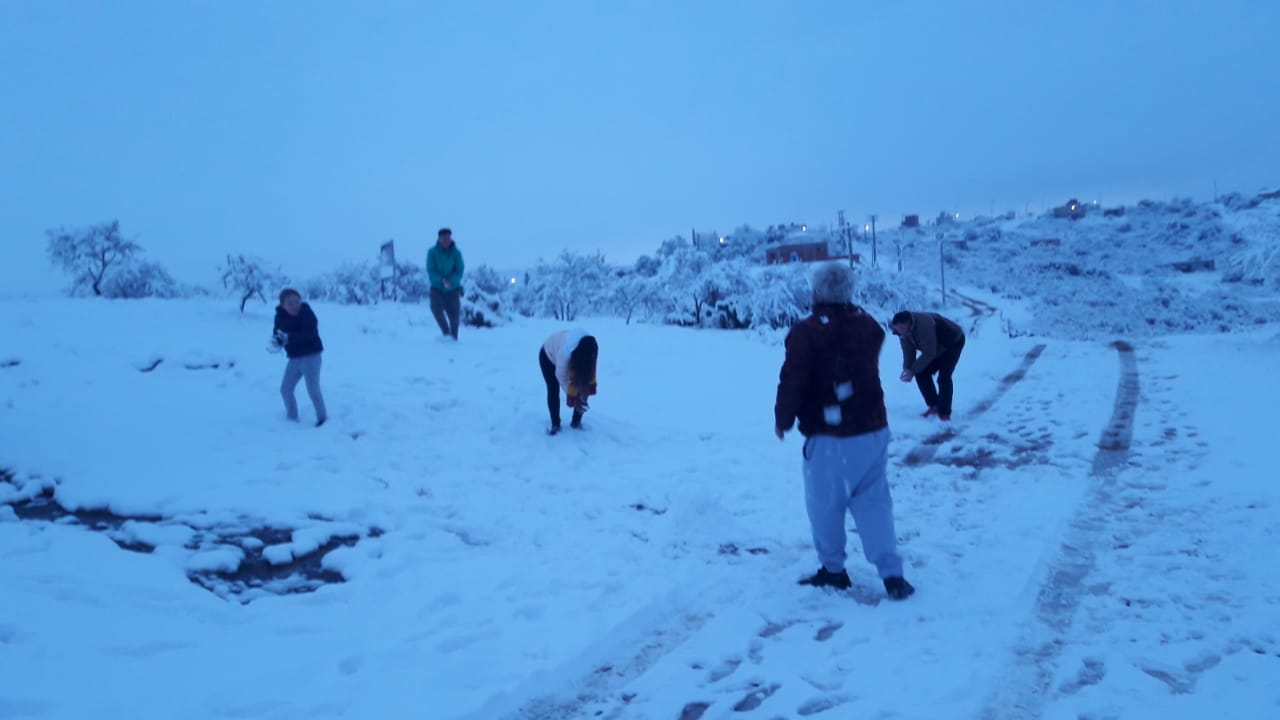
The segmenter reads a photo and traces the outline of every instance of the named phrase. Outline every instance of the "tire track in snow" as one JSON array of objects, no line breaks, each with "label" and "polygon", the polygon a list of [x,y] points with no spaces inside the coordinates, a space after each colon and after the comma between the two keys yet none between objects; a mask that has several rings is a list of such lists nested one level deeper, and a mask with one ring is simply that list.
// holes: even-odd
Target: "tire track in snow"
[{"label": "tire track in snow", "polygon": [[563,720],[582,717],[609,718],[624,710],[631,699],[622,689],[699,631],[714,615],[695,599],[709,595],[709,588],[700,588],[670,596],[649,606],[627,620],[579,654],[551,672],[538,674],[496,702],[492,701],[473,713],[465,716],[466,720]]},{"label": "tire track in snow", "polygon": [[1057,660],[1064,646],[1063,636],[1068,632],[1085,591],[1084,580],[1095,566],[1095,550],[1106,523],[1105,509],[1112,505],[1115,479],[1129,458],[1140,386],[1136,357],[1133,346],[1123,340],[1111,344],[1118,351],[1121,370],[1112,414],[1101,435],[1090,473],[1093,486],[1069,523],[1057,557],[1050,561],[1048,574],[1037,595],[1034,608],[1035,620],[1020,644],[1011,669],[1004,675],[1006,682],[997,690],[980,715],[983,720],[1026,719],[1040,717],[1052,685]]},{"label": "tire track in snow", "polygon": [[[1047,345],[1038,343],[1028,351],[1017,368],[1002,378],[998,385],[966,415],[966,421],[976,419],[988,411],[1016,384],[1024,378],[1031,367],[1046,349]],[[960,432],[955,426],[950,426],[925,438],[907,453],[902,463],[911,467],[923,465],[931,461],[941,445],[959,436]]]}]

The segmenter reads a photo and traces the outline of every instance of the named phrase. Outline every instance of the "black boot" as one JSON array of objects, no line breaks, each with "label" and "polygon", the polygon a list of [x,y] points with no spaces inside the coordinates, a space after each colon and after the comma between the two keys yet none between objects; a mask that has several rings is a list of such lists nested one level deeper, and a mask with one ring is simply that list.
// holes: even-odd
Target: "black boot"
[{"label": "black boot", "polygon": [[915,591],[914,587],[902,577],[887,577],[883,581],[886,592],[891,599],[896,600],[903,600],[912,595]]},{"label": "black boot", "polygon": [[560,432],[561,428],[560,423],[554,423],[548,430],[547,434],[552,436],[556,435]]},{"label": "black boot", "polygon": [[831,573],[823,567],[818,570],[814,575],[801,579],[797,584],[818,587],[832,587],[841,590],[849,589],[851,586],[851,581],[846,570],[842,570],[838,573]]},{"label": "black boot", "polygon": [[583,416],[581,412],[575,410],[571,419],[570,427],[576,429],[582,429],[582,418]]}]

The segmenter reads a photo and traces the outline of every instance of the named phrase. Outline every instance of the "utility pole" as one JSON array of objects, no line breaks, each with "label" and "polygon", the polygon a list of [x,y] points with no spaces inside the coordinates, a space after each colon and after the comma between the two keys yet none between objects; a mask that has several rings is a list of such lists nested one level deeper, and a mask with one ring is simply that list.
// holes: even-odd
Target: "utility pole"
[{"label": "utility pole", "polygon": [[876,214],[870,215],[871,229],[871,236],[873,252],[873,265],[878,266],[877,246],[876,237],[876,230],[875,225],[877,218]]},{"label": "utility pole", "polygon": [[941,295],[942,307],[946,306],[945,262],[944,245],[944,238],[941,232],[937,236],[938,242],[940,265],[941,291]]},{"label": "utility pole", "polygon": [[854,264],[852,249],[852,232],[851,227],[846,220],[844,210],[838,211],[838,223],[840,235],[843,242],[850,267],[852,268]]}]

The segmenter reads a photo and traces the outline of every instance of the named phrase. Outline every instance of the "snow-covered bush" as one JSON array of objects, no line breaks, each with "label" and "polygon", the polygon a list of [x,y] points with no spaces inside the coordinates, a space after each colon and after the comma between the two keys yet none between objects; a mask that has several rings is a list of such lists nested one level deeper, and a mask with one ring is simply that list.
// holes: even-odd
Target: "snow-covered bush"
[{"label": "snow-covered bush", "polygon": [[[392,298],[397,301],[414,303],[423,301],[429,296],[430,284],[429,278],[424,267],[418,264],[401,262],[396,264],[394,275],[390,282]],[[385,287],[382,294],[387,294]]]},{"label": "snow-covered bush", "polygon": [[1276,238],[1269,244],[1259,243],[1230,257],[1228,263],[1228,271],[1224,279],[1230,282],[1240,282],[1280,289],[1280,238]]},{"label": "snow-covered bush", "polygon": [[504,324],[508,321],[508,312],[507,304],[511,289],[510,280],[504,278],[488,265],[480,265],[467,272],[463,285],[465,290],[462,302],[462,324],[477,327],[492,327]]},{"label": "snow-covered bush", "polygon": [[183,297],[189,294],[165,269],[156,263],[147,261],[135,261],[113,269],[102,282],[100,288],[102,297],[121,299],[159,298],[168,299]]},{"label": "snow-covered bush", "polygon": [[461,321],[464,325],[476,327],[493,327],[503,325],[509,322],[503,311],[501,296],[487,292],[476,285],[471,285],[466,288],[461,304]]},{"label": "snow-covered bush", "polygon": [[367,305],[376,303],[381,299],[382,285],[379,276],[379,266],[372,263],[353,263],[345,264],[336,270],[304,283],[303,290],[309,298],[344,304]]}]

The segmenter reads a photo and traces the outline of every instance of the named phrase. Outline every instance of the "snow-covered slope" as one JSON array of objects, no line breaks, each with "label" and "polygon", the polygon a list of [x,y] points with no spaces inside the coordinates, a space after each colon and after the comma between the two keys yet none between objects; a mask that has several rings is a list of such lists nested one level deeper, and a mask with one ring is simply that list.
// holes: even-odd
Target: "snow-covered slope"
[{"label": "snow-covered slope", "polygon": [[1079,221],[1046,217],[974,221],[913,230],[886,230],[882,242],[892,249],[881,265],[896,267],[895,242],[904,246],[904,272],[940,284],[938,240],[942,239],[948,286],[960,289],[977,289],[1000,298],[999,305],[1025,304],[1029,314],[1011,325],[1014,331],[1053,337],[1098,338],[1109,336],[1144,337],[1183,332],[1226,332],[1280,320],[1280,202],[1198,204],[1188,201],[1146,202],[1123,209],[1123,214],[1108,216],[1098,208]]}]

